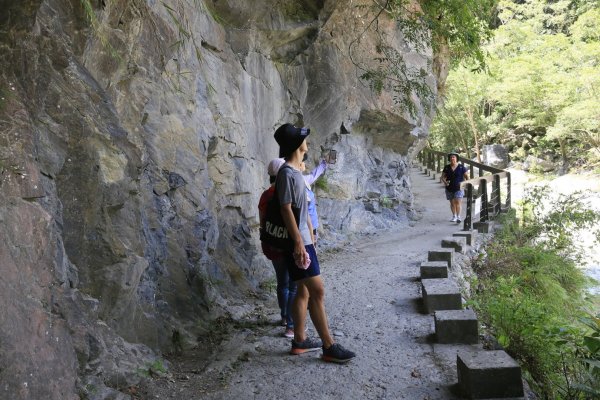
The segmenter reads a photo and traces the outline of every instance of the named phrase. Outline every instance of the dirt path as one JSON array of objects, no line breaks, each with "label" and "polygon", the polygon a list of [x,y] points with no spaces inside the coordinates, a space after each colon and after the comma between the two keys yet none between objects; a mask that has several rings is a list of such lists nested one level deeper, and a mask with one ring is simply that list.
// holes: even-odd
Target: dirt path
[{"label": "dirt path", "polygon": [[[415,170],[411,172],[416,205],[422,218],[399,232],[380,232],[340,251],[319,255],[327,293],[326,303],[331,329],[337,341],[357,353],[357,358],[345,366],[321,362],[319,351],[298,356],[289,356],[290,340],[280,336],[283,328],[270,325],[242,329],[231,337],[206,369],[199,371],[198,361],[191,355],[173,362],[172,377],[153,380],[143,391],[149,398],[206,399],[404,399],[418,400],[454,399],[451,388],[456,381],[455,348],[451,346],[440,347],[429,342],[428,338],[433,332],[433,317],[419,312],[420,289],[417,280],[420,262],[426,260],[427,250],[439,246],[441,239],[461,229],[449,221],[450,211],[439,184]],[[272,319],[278,318],[275,301],[270,299]],[[309,323],[309,335],[315,335],[314,327]]]}]

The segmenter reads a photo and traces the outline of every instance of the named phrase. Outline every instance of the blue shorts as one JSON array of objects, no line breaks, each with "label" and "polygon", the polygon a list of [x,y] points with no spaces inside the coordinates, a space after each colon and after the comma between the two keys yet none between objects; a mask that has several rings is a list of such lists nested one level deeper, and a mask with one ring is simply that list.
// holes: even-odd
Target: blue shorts
[{"label": "blue shorts", "polygon": [[445,191],[447,200],[451,200],[456,198],[460,199],[464,197],[464,191],[462,190],[458,190],[460,191],[452,192],[447,190]]},{"label": "blue shorts", "polygon": [[294,260],[293,253],[289,253],[285,258],[288,270],[290,276],[293,281],[298,281],[303,279],[320,275],[320,269],[318,260],[314,245],[311,244],[304,247],[309,255],[311,262],[309,266],[306,270],[301,269],[297,267]]}]

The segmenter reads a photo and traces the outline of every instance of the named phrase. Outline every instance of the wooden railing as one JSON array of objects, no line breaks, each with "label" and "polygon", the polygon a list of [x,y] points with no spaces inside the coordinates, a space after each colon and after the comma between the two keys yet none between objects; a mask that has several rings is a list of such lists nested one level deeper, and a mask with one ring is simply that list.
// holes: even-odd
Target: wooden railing
[{"label": "wooden railing", "polygon": [[[511,207],[511,176],[509,172],[472,161],[461,157],[459,161],[468,167],[470,179],[461,183],[461,189],[465,189],[465,197],[467,202],[463,230],[470,231],[476,222],[485,222],[492,221],[501,213],[508,211]],[[447,162],[447,153],[425,149],[418,154],[417,159],[427,169],[440,174]],[[477,177],[474,176],[477,171]]]}]

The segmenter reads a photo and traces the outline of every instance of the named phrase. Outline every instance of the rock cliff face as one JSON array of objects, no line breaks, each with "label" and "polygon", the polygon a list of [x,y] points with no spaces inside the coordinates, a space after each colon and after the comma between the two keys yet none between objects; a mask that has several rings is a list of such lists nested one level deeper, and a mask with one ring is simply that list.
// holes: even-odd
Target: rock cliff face
[{"label": "rock cliff face", "polygon": [[[337,161],[327,171],[327,184],[317,188],[325,242],[345,235],[405,223],[413,206],[406,164],[428,132],[429,118],[420,98],[412,96],[417,112],[412,115],[396,106],[390,91],[375,95],[359,77],[361,71],[351,62],[372,63],[375,37],[366,27],[374,14],[359,6],[370,1],[306,0],[293,2],[225,0],[0,0],[0,288],[0,398],[20,399],[120,398],[142,369],[170,346],[173,330],[190,339],[210,329],[210,321],[223,314],[238,318],[249,311],[243,300],[273,274],[258,246],[256,204],[267,183],[266,164],[278,154],[273,132],[283,121],[311,127],[309,164],[314,164],[331,149],[337,150]],[[377,26],[412,67],[421,69],[434,94],[440,83],[432,68],[432,53],[420,54],[403,41],[393,22],[382,18]]]}]

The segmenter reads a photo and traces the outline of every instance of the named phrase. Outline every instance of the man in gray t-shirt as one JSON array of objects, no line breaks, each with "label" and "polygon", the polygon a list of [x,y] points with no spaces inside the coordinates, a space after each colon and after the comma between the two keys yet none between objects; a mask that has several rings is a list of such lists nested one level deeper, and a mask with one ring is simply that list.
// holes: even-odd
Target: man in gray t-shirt
[{"label": "man in gray t-shirt", "polygon": [[298,228],[304,245],[308,245],[313,244],[312,236],[308,224],[310,220],[308,217],[308,203],[305,183],[303,179],[302,173],[286,163],[278,174],[276,182],[277,192],[280,204],[291,204],[292,208],[299,211],[299,224]]},{"label": "man in gray t-shirt", "polygon": [[[294,322],[294,336],[290,353],[296,355],[322,348],[322,360],[343,363],[351,360],[355,354],[334,342],[329,330],[324,304],[325,291],[312,235],[312,226],[308,213],[308,202],[305,182],[300,171],[302,161],[308,150],[306,139],[311,130],[296,127],[290,124],[284,124],[276,130],[274,137],[280,147],[279,157],[283,157],[287,161],[279,170],[276,182],[276,189],[282,214],[289,236],[294,243],[293,251],[283,255],[291,278],[297,283],[297,293],[292,306],[292,314]],[[305,324],[307,306],[314,325],[322,341],[306,337]]]}]

